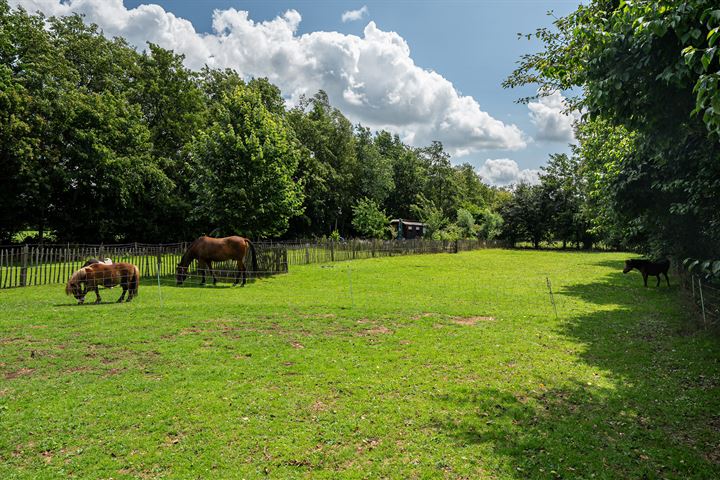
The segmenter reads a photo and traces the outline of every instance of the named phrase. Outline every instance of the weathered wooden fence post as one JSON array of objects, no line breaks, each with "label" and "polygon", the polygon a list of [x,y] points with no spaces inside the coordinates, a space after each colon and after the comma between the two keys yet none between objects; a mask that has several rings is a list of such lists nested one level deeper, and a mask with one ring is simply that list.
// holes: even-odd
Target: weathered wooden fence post
[{"label": "weathered wooden fence post", "polygon": [[305,246],[305,254],[306,264],[308,264],[310,263],[309,250],[309,243],[306,243]]},{"label": "weathered wooden fence post", "polygon": [[334,262],[334,257],[335,257],[334,253],[335,241],[333,240],[331,240],[330,244],[331,262]]},{"label": "weathered wooden fence post", "polygon": [[22,287],[27,286],[27,267],[28,261],[29,249],[28,245],[24,245],[22,250],[21,257],[20,285]]}]

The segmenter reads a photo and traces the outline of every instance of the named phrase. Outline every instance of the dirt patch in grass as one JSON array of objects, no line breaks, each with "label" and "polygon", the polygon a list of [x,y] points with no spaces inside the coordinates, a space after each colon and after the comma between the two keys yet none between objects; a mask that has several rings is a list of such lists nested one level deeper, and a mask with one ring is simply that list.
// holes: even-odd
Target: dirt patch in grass
[{"label": "dirt patch in grass", "polygon": [[367,451],[370,451],[376,448],[381,442],[381,440],[377,438],[367,438],[362,440],[361,444],[356,447],[356,453],[361,454]]},{"label": "dirt patch in grass", "polygon": [[414,315],[410,318],[413,320],[419,320],[423,318],[427,318],[433,316],[433,314],[428,312],[424,312],[424,313]]},{"label": "dirt patch in grass", "polygon": [[295,341],[291,342],[291,344],[292,347],[297,349],[301,349],[305,348],[304,345],[299,342]]},{"label": "dirt patch in grass", "polygon": [[28,368],[21,368],[21,369],[14,372],[9,372],[5,374],[5,379],[8,380],[17,378],[25,376],[29,376],[32,375],[35,370],[36,369]]},{"label": "dirt patch in grass", "polygon": [[311,412],[315,413],[319,413],[324,412],[330,409],[331,405],[320,400],[316,400],[310,407]]},{"label": "dirt patch in grass", "polygon": [[108,370],[107,370],[104,376],[107,377],[109,377],[117,375],[121,373],[127,369],[123,368],[113,368]]},{"label": "dirt patch in grass", "polygon": [[359,336],[371,336],[384,335],[393,334],[394,332],[390,329],[381,325],[379,325],[372,328],[367,329],[362,331],[357,334]]},{"label": "dirt patch in grass", "polygon": [[91,367],[87,366],[77,366],[79,367],[74,367],[64,370],[64,373],[68,374],[75,373],[88,372],[93,370]]},{"label": "dirt patch in grass", "polygon": [[468,326],[472,326],[480,322],[491,322],[495,321],[495,318],[490,316],[474,316],[470,317],[454,317],[450,320],[454,323],[458,325]]},{"label": "dirt patch in grass", "polygon": [[324,314],[310,314],[300,315],[300,318],[307,319],[323,319],[336,318],[336,315],[331,313],[326,313]]}]

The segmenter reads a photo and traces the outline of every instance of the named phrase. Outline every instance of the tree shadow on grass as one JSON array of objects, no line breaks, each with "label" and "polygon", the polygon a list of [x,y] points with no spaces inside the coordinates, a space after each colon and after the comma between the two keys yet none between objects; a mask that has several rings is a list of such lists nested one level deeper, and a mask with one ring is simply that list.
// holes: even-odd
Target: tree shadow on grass
[{"label": "tree shadow on grass", "polygon": [[604,308],[574,315],[559,325],[556,333],[583,346],[574,363],[584,367],[575,373],[548,378],[532,391],[513,392],[484,388],[457,388],[441,400],[447,414],[437,419],[434,426],[441,432],[456,439],[460,445],[486,443],[509,462],[511,475],[523,478],[720,478],[720,341],[712,334],[688,328],[689,319],[684,311],[678,288],[655,290],[628,286],[619,272],[610,274],[597,282],[563,287],[560,293]]}]

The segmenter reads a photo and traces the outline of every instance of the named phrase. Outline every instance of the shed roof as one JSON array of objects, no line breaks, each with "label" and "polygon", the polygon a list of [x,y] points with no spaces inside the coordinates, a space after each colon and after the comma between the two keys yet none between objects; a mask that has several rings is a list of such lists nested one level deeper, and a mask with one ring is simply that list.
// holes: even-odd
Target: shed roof
[{"label": "shed roof", "polygon": [[413,226],[426,226],[427,224],[421,222],[405,220],[406,219],[393,219],[389,222],[392,224],[395,223],[399,223],[401,220],[404,225]]}]

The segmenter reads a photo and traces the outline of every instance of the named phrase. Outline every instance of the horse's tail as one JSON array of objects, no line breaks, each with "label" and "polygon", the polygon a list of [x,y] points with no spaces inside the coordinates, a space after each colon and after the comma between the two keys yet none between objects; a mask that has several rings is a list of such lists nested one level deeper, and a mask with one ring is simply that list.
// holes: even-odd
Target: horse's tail
[{"label": "horse's tail", "polygon": [[87,280],[87,272],[85,266],[74,273],[69,279],[66,285],[66,295],[72,294],[72,287],[78,284]]},{"label": "horse's tail", "polygon": [[128,287],[129,293],[134,296],[138,296],[140,274],[138,267],[134,265],[132,265],[133,272],[129,282]]},{"label": "horse's tail", "polygon": [[256,251],[254,244],[249,240],[246,240],[250,248],[251,253],[252,265],[252,271],[254,275],[257,272],[258,268],[257,260]]}]

